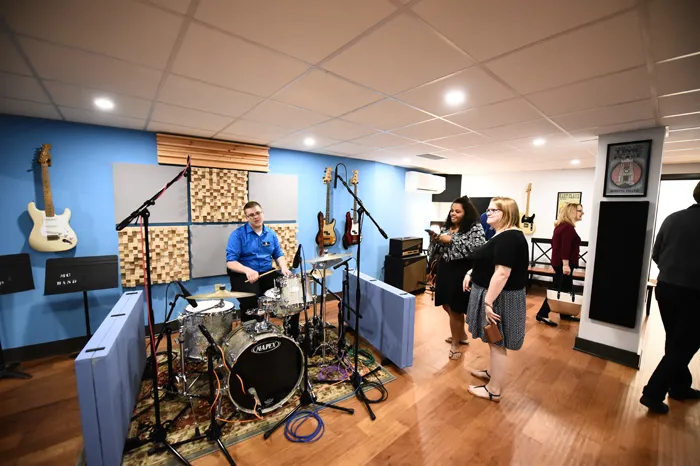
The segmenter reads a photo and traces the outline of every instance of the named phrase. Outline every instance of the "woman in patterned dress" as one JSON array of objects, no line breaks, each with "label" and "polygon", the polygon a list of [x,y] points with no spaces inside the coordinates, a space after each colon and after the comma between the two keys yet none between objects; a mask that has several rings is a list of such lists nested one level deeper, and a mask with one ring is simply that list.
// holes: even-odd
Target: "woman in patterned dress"
[{"label": "woman in patterned dress", "polygon": [[435,306],[442,306],[449,316],[451,335],[446,341],[452,345],[449,354],[449,359],[457,359],[461,357],[460,345],[468,344],[464,318],[469,300],[469,293],[462,289],[462,279],[464,275],[472,266],[471,260],[467,258],[470,253],[485,243],[484,231],[479,221],[479,214],[467,195],[454,200],[444,225],[439,235],[433,234],[428,254],[432,258],[439,254],[435,287]]},{"label": "woman in patterned dress", "polygon": [[489,369],[475,370],[470,374],[487,382],[485,385],[469,385],[469,392],[476,396],[498,402],[506,382],[507,374],[507,350],[519,350],[524,343],[526,312],[526,291],[529,247],[523,233],[518,227],[520,215],[516,202],[512,199],[503,197],[496,197],[491,200],[487,213],[489,225],[495,227],[496,233],[485,245],[474,252],[471,257],[474,261],[474,268],[464,276],[463,289],[471,291],[467,314],[467,322],[473,337],[488,342],[484,328],[488,324],[497,325],[503,340],[496,343],[489,343],[490,351]]}]

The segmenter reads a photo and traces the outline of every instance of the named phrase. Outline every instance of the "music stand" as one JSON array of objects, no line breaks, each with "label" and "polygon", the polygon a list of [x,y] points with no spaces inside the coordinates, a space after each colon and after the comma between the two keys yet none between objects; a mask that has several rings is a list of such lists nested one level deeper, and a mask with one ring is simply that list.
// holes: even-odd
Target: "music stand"
[{"label": "music stand", "polygon": [[[29,254],[23,253],[24,254],[6,255],[0,256],[0,295],[15,293],[35,289]],[[14,370],[20,363],[13,363],[5,365],[2,346],[0,341],[0,379],[7,378],[30,379],[32,375],[19,371]]]},{"label": "music stand", "polygon": [[116,255],[108,255],[106,256],[94,256],[50,259],[46,261],[45,295],[49,295],[82,292],[83,298],[86,332],[87,337],[92,336],[87,291],[118,288],[119,284],[119,276],[118,259]]}]

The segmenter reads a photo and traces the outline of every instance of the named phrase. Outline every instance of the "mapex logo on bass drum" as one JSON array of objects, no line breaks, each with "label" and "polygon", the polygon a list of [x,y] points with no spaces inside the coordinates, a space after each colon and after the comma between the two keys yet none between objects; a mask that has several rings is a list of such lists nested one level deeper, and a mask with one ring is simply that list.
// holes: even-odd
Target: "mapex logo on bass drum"
[{"label": "mapex logo on bass drum", "polygon": [[262,343],[256,346],[252,349],[252,352],[256,354],[264,353],[272,351],[276,349],[281,345],[281,341],[271,341],[273,342],[268,342]]}]

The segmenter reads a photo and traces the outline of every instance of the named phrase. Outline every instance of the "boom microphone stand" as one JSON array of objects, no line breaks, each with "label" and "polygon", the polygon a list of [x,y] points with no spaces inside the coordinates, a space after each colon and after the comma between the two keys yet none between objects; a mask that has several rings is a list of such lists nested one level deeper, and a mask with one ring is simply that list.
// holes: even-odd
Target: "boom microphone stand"
[{"label": "boom microphone stand", "polygon": [[[371,420],[375,420],[376,416],[370,406],[369,402],[362,389],[362,378],[358,370],[358,366],[360,331],[360,327],[359,323],[361,306],[360,270],[361,262],[361,249],[362,241],[360,241],[357,246],[356,288],[355,293],[355,307],[354,311],[355,317],[355,323],[354,327],[355,333],[353,349],[354,351],[354,368],[350,380],[355,390],[355,395],[359,401],[365,404]],[[340,180],[346,189],[354,199],[359,207],[357,211],[358,217],[358,236],[362,238],[363,221],[366,214],[374,224],[384,239],[388,239],[388,235],[383,230],[365,207],[362,201],[353,191],[348,185],[346,181],[339,175],[336,168],[335,176],[336,180]]]},{"label": "boom microphone stand", "polygon": [[149,220],[150,214],[149,207],[155,205],[157,199],[173,184],[186,175],[189,179],[190,159],[188,155],[187,165],[179,174],[151,198],[145,201],[138,209],[133,212],[115,228],[119,232],[140,217],[143,223],[145,240],[145,258],[146,264],[145,287],[147,294],[147,305],[149,324],[149,340],[153,364],[151,364],[151,373],[153,381],[152,387],[154,403],[155,421],[149,440],[157,446],[164,445],[182,464],[191,465],[167,440],[167,430],[162,422],[161,417],[158,382],[158,372],[156,338],[153,329],[155,320],[152,301],[151,263],[149,241]]}]

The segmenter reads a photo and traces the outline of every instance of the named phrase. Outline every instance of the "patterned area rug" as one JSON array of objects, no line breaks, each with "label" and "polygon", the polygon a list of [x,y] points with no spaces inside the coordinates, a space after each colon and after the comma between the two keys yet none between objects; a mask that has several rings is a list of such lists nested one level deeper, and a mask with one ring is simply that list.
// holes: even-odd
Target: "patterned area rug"
[{"label": "patterned area rug", "polygon": [[[161,391],[161,415],[163,422],[175,421],[169,429],[167,439],[172,445],[194,437],[198,431],[203,434],[209,426],[209,400],[194,398],[191,405],[187,398],[180,396],[165,396]],[[220,419],[227,420],[222,427],[221,439],[225,446],[229,446],[262,434],[285,416],[298,405],[299,394],[295,394],[290,400],[277,410],[266,414],[260,419],[248,414],[237,411],[227,395],[222,396]],[[354,389],[349,382],[335,383],[324,383],[319,381],[319,373],[336,380],[343,377],[333,373],[331,367],[339,365],[337,359],[331,363],[328,353],[325,362],[318,356],[310,358],[309,378],[318,401],[326,403],[336,403],[353,396]],[[150,395],[152,387],[151,381],[147,380],[142,383],[141,395],[137,404],[128,435],[129,439],[147,439],[154,422],[153,400]],[[153,443],[147,443],[125,454],[122,464],[126,466],[156,465],[163,466],[180,464],[168,451],[152,452]],[[214,442],[205,439],[175,447],[188,461],[219,451]],[[385,384],[395,380],[395,376],[376,362],[365,360],[365,364],[361,364],[361,374],[379,367],[367,380],[380,380]],[[205,374],[193,387],[193,391],[203,395],[208,394],[208,380]],[[197,370],[206,371],[206,364],[188,362],[188,372]],[[168,383],[167,368],[163,365],[160,368],[160,386]],[[274,435],[283,435],[283,425]],[[159,357],[159,363],[163,364],[163,357]],[[177,358],[173,366],[178,367]],[[183,413],[177,417],[183,409]]]}]

